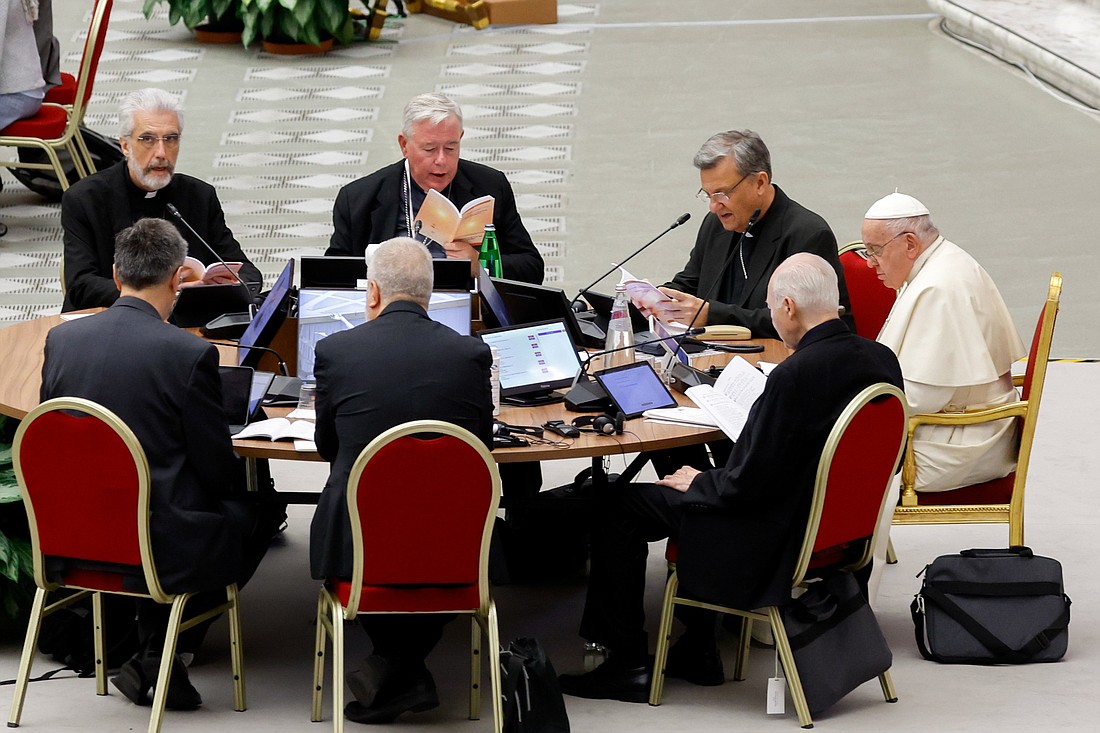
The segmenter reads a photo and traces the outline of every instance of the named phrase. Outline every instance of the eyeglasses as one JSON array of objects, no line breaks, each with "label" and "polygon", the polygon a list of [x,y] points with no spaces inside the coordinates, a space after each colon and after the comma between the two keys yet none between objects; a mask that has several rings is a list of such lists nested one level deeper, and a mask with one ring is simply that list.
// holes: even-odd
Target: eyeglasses
[{"label": "eyeglasses", "polygon": [[147,149],[151,149],[155,148],[158,142],[162,142],[166,149],[177,149],[180,143],[181,135],[177,133],[162,136],[157,136],[149,134],[145,134],[131,138],[143,147]]},{"label": "eyeglasses", "polygon": [[700,188],[696,195],[699,200],[709,205],[712,201],[721,205],[728,203],[729,195],[751,174],[745,174],[737,183],[725,190],[712,193],[708,193],[704,189]]},{"label": "eyeglasses", "polygon": [[881,245],[872,245],[865,242],[864,245],[868,259],[875,259],[876,261],[880,257],[886,246],[898,238],[906,234],[911,234],[914,232],[903,231],[893,237]]}]

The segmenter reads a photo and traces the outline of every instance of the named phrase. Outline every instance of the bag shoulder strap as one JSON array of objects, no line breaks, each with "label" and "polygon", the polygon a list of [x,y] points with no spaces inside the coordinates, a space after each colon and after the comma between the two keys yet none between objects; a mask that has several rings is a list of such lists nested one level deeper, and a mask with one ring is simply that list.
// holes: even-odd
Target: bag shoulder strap
[{"label": "bag shoulder strap", "polygon": [[[1065,602],[1062,611],[1049,627],[1041,631],[1037,635],[1017,649],[1010,648],[980,623],[936,587],[927,584],[921,593],[925,599],[934,603],[957,622],[993,654],[997,660],[1012,663],[1026,662],[1041,651],[1049,647],[1051,639],[1068,626],[1069,618],[1069,599],[1063,595]],[[926,657],[925,651],[918,629],[918,644]],[[917,611],[913,610],[915,621]]]}]

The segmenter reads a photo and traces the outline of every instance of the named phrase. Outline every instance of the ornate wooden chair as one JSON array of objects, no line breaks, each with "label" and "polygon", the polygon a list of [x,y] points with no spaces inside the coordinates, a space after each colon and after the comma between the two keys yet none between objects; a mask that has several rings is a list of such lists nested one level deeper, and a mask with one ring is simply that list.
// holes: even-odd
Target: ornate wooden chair
[{"label": "ornate wooden chair", "polygon": [[[826,442],[818,465],[813,500],[800,555],[792,580],[792,588],[801,586],[806,580],[843,567],[854,570],[864,567],[872,557],[879,519],[885,508],[888,489],[902,452],[908,408],[903,393],[894,386],[880,383],[866,388],[852,400],[838,418]],[[675,570],[669,575],[664,598],[649,704],[660,705],[675,605],[687,605],[743,617],[740,643],[734,678],[745,679],[752,620],[769,620],[801,727],[810,728],[813,724],[779,608],[775,605],[756,610],[744,610],[698,601],[677,595],[678,577]],[[878,678],[887,702],[897,699],[888,671]],[[855,563],[843,561],[859,553]]]},{"label": "ornate wooden chair", "polygon": [[[0,167],[46,170],[54,170],[62,191],[69,187],[68,177],[57,151],[65,151],[72,159],[77,175],[82,178],[95,171],[91,156],[79,131],[92,90],[95,75],[105,38],[113,0],[96,0],[73,93],[71,102],[55,102],[47,100],[35,115],[12,123],[0,131],[0,146],[41,149],[47,155],[48,163],[0,159]],[[55,91],[52,99],[68,99],[67,91]]]},{"label": "ornate wooden chair", "polygon": [[[16,680],[8,727],[18,727],[43,617],[91,594],[93,607],[97,695],[107,695],[102,602],[102,593],[134,596],[172,605],[148,730],[155,733],[161,728],[174,655],[179,633],[228,610],[235,707],[240,712],[246,708],[237,586],[226,586],[227,602],[186,622],[181,620],[185,605],[193,594],[167,594],[161,587],[152,552],[149,528],[150,502],[150,478],[147,458],[132,431],[114,414],[92,401],[76,398],[58,398],[47,401],[30,412],[18,427],[13,447],[13,462],[30,525],[36,591]],[[48,594],[62,588],[78,591],[47,606]],[[61,561],[56,576],[51,567]]]},{"label": "ornate wooden chair", "polygon": [[495,603],[489,594],[487,563],[491,533],[500,499],[500,481],[495,462],[482,442],[467,430],[443,421],[412,421],[385,431],[363,449],[348,478],[347,504],[351,522],[354,558],[352,579],[330,579],[319,591],[311,720],[320,722],[324,677],[326,638],[332,642],[333,718],[336,733],[343,731],[343,623],[365,613],[454,613],[471,615],[471,678],[469,719],[480,718],[481,636],[487,636],[495,732],[500,733],[503,721],[499,656],[500,650]]},{"label": "ornate wooden chair", "polygon": [[843,269],[858,335],[871,339],[876,339],[896,298],[896,291],[884,285],[867,265],[866,249],[861,241],[855,241],[839,247],[839,259]]},{"label": "ornate wooden chair", "polygon": [[[1009,527],[1009,545],[1024,545],[1024,491],[1041,398],[1062,288],[1061,274],[1056,272],[1051,275],[1048,293],[1038,321],[1029,353],[1025,374],[1015,380],[1021,391],[1021,400],[990,408],[955,414],[921,414],[910,416],[907,443],[903,464],[901,500],[894,512],[892,523],[896,525],[937,524],[1007,523]],[[1020,421],[1018,460],[1016,470],[1005,477],[945,492],[915,492],[916,462],[912,447],[914,430],[922,424],[961,425],[981,423],[1001,419],[1016,419]]]}]

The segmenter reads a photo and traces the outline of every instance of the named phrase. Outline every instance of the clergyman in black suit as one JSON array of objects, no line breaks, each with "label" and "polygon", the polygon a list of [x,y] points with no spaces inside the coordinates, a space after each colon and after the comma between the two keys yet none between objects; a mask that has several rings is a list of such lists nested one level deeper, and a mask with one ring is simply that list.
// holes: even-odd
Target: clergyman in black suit
[{"label": "clergyman in black suit", "polygon": [[[460,158],[461,139],[464,133],[461,107],[443,94],[427,93],[413,98],[404,108],[403,125],[398,140],[403,159],[349,184],[338,192],[333,211],[334,229],[326,255],[363,256],[369,244],[385,241],[396,236],[411,236],[419,240],[415,217],[430,188],[440,192],[460,209],[472,199],[487,195],[495,198],[493,219],[502,256],[504,278],[539,284],[543,278],[543,261],[523,223],[517,210],[515,195],[505,175],[497,169]],[[471,274],[476,276],[477,250],[464,242],[427,243],[434,256],[471,259]]]},{"label": "clergyman in black suit", "polygon": [[[148,458],[151,480],[151,511],[150,530],[153,555],[164,591],[172,593],[197,592],[185,609],[190,617],[225,600],[224,586],[235,582],[242,586],[259,564],[271,535],[255,540],[256,521],[252,506],[231,499],[235,459],[222,399],[217,347],[165,322],[172,308],[183,271],[187,244],[171,224],[149,217],[120,232],[115,243],[113,278],[122,295],[104,312],[57,326],[47,335],[40,399],[64,396],[87,398],[113,411],[134,433]],[[149,704],[170,608],[150,601],[139,601],[138,618],[143,651],[125,664],[112,682],[136,704]],[[190,685],[184,666],[176,661],[166,702],[170,708],[189,709],[202,703],[198,692]]]},{"label": "clergyman in black suit", "polygon": [[[561,675],[562,692],[575,696],[646,702],[650,681],[643,604],[649,542],[669,537],[679,540],[678,570],[682,592],[693,598],[747,609],[789,601],[791,580],[810,508],[816,471],[822,449],[837,418],[852,398],[869,385],[884,382],[903,388],[901,370],[894,353],[877,343],[857,336],[837,317],[839,300],[836,273],[827,261],[810,253],[798,253],[781,262],[770,279],[767,301],[775,329],[794,353],[774,369],[724,467],[703,472],[686,466],[652,484],[628,485],[609,499],[597,521],[602,530],[593,533],[592,564],[580,635],[609,649],[608,661],[589,673]],[[670,651],[665,674],[705,685],[722,684],[724,676],[715,641],[715,614],[691,608],[682,618],[687,630]]]},{"label": "clergyman in black suit", "polygon": [[[314,578],[351,577],[353,556],[350,524],[346,508],[346,487],[351,467],[365,446],[385,430],[408,421],[427,419],[442,420],[465,428],[492,447],[491,355],[488,347],[476,338],[464,336],[428,318],[426,311],[433,283],[432,258],[423,244],[409,238],[397,238],[383,243],[371,257],[368,271],[367,322],[350,330],[328,336],[316,346],[317,413],[316,443],[319,454],[332,465],[311,526],[311,571]],[[358,722],[386,723],[405,712],[426,710],[439,705],[435,685],[423,661],[439,639],[450,616],[422,615],[366,614],[358,617],[373,642],[373,654],[345,677],[356,700],[346,705],[345,716]]]},{"label": "clergyman in black suit", "polygon": [[[187,254],[208,266],[219,261],[214,254],[168,212],[167,205],[175,205],[188,223],[226,262],[243,262],[239,275],[254,296],[262,287],[262,274],[248,259],[226,224],[223,210],[214,188],[204,181],[174,171],[183,132],[183,112],[176,98],[161,89],[149,88],[130,93],[121,101],[119,113],[121,129],[119,141],[126,159],[74,184],[63,196],[61,215],[64,243],[63,274],[66,291],[63,311],[109,306],[120,296],[112,277],[115,235],[141,218],[153,217],[172,221],[188,244]],[[237,282],[231,277],[216,276],[211,281],[223,283]],[[197,273],[188,268],[184,280],[197,279]]]}]

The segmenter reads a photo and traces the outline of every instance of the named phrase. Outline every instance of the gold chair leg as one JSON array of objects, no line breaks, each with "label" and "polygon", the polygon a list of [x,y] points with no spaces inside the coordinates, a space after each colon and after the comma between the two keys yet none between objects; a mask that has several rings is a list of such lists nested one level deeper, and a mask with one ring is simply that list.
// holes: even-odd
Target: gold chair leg
[{"label": "gold chair leg", "polygon": [[331,596],[329,600],[330,608],[332,647],[334,726],[334,733],[343,733],[344,727],[344,718],[343,714],[344,702],[344,640],[343,609],[341,603]]},{"label": "gold chair leg", "polygon": [[662,605],[662,614],[658,632],[656,653],[650,691],[649,704],[653,706],[660,705],[663,691],[664,673],[670,640],[673,615],[675,594],[678,587],[678,575],[674,570],[668,577]]},{"label": "gold chair leg", "polygon": [[311,716],[311,722],[318,722],[322,720],[322,704],[324,677],[324,658],[327,639],[331,634],[328,618],[327,599],[326,591],[323,586],[318,594],[317,608],[315,620],[315,649],[313,669],[313,682]]},{"label": "gold chair leg", "polygon": [[882,673],[879,677],[880,685],[882,689],[886,702],[890,703],[894,703],[898,701],[898,697],[888,670]]},{"label": "gold chair leg", "polygon": [[102,593],[96,592],[92,594],[93,620],[93,639],[95,659],[96,694],[102,696],[107,695],[107,687],[105,637]]},{"label": "gold chair leg", "polygon": [[746,616],[742,620],[734,671],[734,681],[742,681],[747,678],[748,661],[751,643],[751,636],[753,623],[753,619]]},{"label": "gold chair leg", "polygon": [[898,561],[895,549],[892,540],[892,538],[888,538],[888,542],[886,554],[886,564],[897,564]]},{"label": "gold chair leg", "polygon": [[8,727],[18,727],[20,720],[31,670],[36,650],[47,593],[43,588],[37,588],[33,602],[16,679],[14,692],[8,720]]},{"label": "gold chair leg", "polygon": [[240,618],[239,593],[236,584],[231,584],[226,588],[227,598],[231,605],[228,611],[228,616],[231,650],[231,663],[234,685],[234,710],[239,711],[247,710],[241,623]]},{"label": "gold chair leg", "polygon": [[173,601],[163,647],[160,666],[156,682],[148,733],[159,733],[163,720],[167,695],[167,690],[170,683],[172,666],[176,650],[182,617],[186,602],[194,594],[179,594]]},{"label": "gold chair leg", "polygon": [[94,174],[97,170],[92,156],[82,136],[79,131],[74,136],[74,141],[78,150],[83,157],[87,174],[88,175]]},{"label": "gold chair leg", "polygon": [[787,680],[790,693],[802,728],[813,728],[813,722],[804,693],[787,634],[777,607],[769,606],[767,610],[776,645]]},{"label": "gold chair leg", "polygon": [[481,642],[483,630],[480,617],[475,613],[470,619],[471,627],[471,669],[468,719],[477,721],[480,717],[480,705],[481,655],[482,647]]},{"label": "gold chair leg", "polygon": [[502,733],[504,720],[502,694],[502,688],[500,654],[500,642],[497,615],[494,599],[490,598],[489,603],[488,619],[486,620],[489,651],[490,676],[493,716],[493,727],[494,733]]}]

